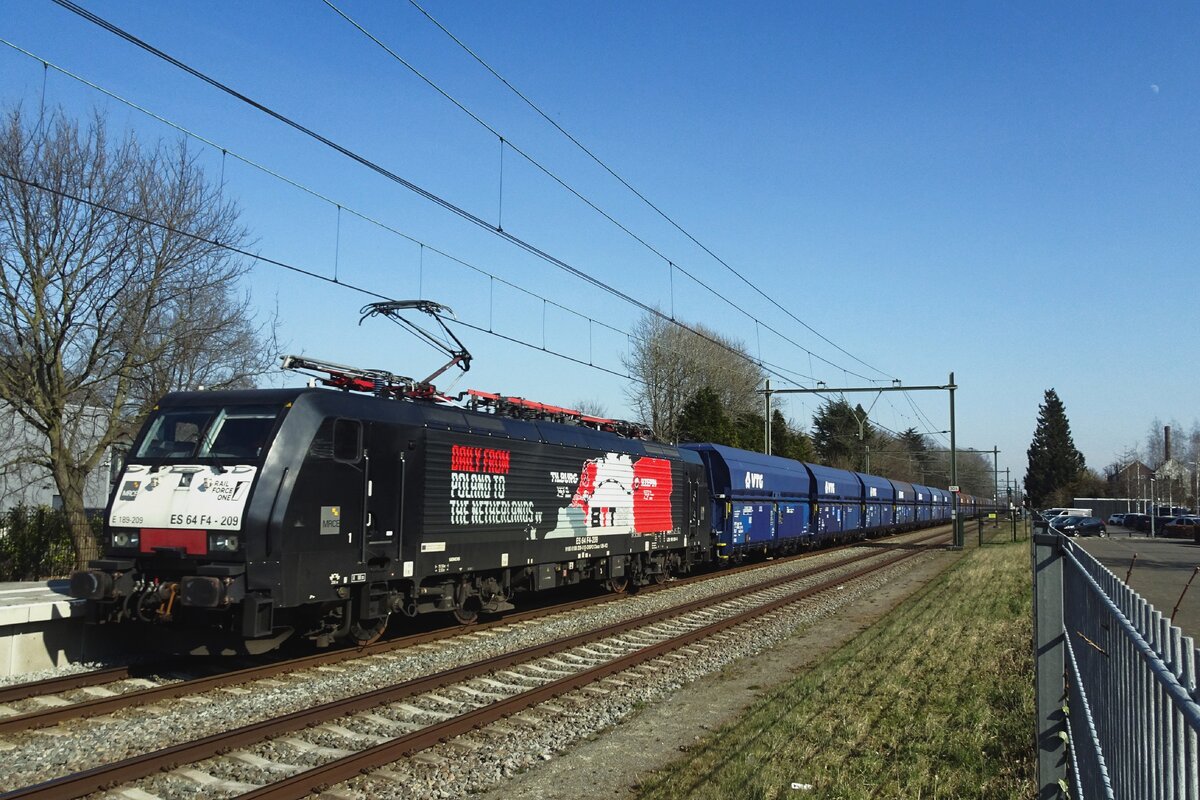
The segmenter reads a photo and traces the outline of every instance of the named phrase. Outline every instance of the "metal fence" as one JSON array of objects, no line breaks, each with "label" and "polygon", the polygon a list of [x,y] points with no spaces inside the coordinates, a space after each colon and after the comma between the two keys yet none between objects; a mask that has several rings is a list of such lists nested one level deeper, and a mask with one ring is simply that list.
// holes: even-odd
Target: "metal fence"
[{"label": "metal fence", "polygon": [[1197,652],[1191,639],[1072,540],[1056,533],[1037,532],[1032,536],[1040,798],[1200,798],[1200,770],[1198,764],[1200,721],[1196,675]]}]

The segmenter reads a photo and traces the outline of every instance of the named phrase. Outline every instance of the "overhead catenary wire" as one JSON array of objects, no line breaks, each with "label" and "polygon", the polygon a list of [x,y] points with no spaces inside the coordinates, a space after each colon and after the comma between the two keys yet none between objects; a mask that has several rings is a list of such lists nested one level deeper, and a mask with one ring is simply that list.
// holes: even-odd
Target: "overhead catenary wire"
[{"label": "overhead catenary wire", "polygon": [[[299,266],[206,237],[112,206],[0,170],[0,180],[8,180],[144,224],[175,234],[184,236],[211,246],[306,277],[381,300],[393,299],[386,295],[364,286],[333,278]],[[547,347],[543,344],[529,342],[457,318],[454,323],[482,333],[563,359],[576,364],[639,383],[645,383],[641,378],[570,355]],[[634,335],[592,319],[575,311],[543,298],[547,302],[554,305],[587,321],[590,325],[602,325],[634,341],[639,340]],[[787,376],[776,372],[781,377]]]},{"label": "overhead catenary wire", "polygon": [[570,308],[412,236],[380,220],[376,219],[235,151],[231,150],[196,132],[52,62],[47,61],[7,40],[0,38],[0,43],[142,114],[196,141],[221,152],[222,156],[221,186],[224,184],[224,166],[226,158],[231,158],[335,208],[339,215],[344,212],[380,229],[418,246],[418,296],[422,297],[425,255],[426,250],[537,300],[546,300],[563,311],[580,317],[628,338],[628,332],[599,320],[595,320],[574,309]]},{"label": "overhead catenary wire", "polygon": [[[501,149],[501,205],[502,209],[503,162],[502,158],[504,146],[511,150],[661,260],[667,262],[672,272],[676,269],[714,297],[757,323],[758,319],[752,314],[735,303],[728,296],[676,263],[659,249],[618,220],[525,150],[517,145],[435,82],[330,0],[321,0],[324,4],[376,45],[500,141]],[[835,368],[845,368],[808,349],[772,326],[762,323],[769,330],[791,345]],[[850,373],[864,380],[873,380],[859,373]],[[497,230],[502,230],[502,226],[497,224]],[[815,335],[821,335],[809,328]]]},{"label": "overhead catenary wire", "polygon": [[[863,366],[890,379],[894,377],[849,352],[819,332],[761,289],[742,273],[701,242],[674,219],[648,198],[543,110],[433,16],[415,0],[409,0],[410,4],[541,117],[558,131],[593,161],[669,224],[723,267],[790,318],[828,344]],[[867,380],[871,379],[855,374]]]},{"label": "overhead catenary wire", "polygon": [[612,285],[514,235],[495,226],[473,213],[393,172],[360,154],[341,145],[297,121],[243,94],[237,90],[162,51],[127,31],[69,0],[52,0],[57,4],[200,80],[322,144],[385,178],[402,186],[470,223],[494,234],[526,252],[635,307],[648,314],[675,325],[739,357],[765,367],[729,345],[688,324],[674,320],[657,308],[628,294]]},{"label": "overhead catenary wire", "polygon": [[920,419],[924,420],[925,428],[926,426],[925,434],[932,436],[939,436],[945,440],[946,436],[940,431],[935,431],[933,423],[919,406],[915,402],[908,391],[900,393],[905,397],[910,406]]},{"label": "overhead catenary wire", "polygon": [[[840,398],[834,398],[829,395],[818,392],[813,392],[815,396],[820,398],[828,404],[833,405],[839,400],[847,405],[851,410],[857,421],[857,415],[853,408],[842,394]],[[871,419],[867,413],[863,423],[865,425],[870,425],[884,431],[894,437],[899,437],[899,433]],[[852,438],[857,439],[859,438],[856,433]]]},{"label": "overhead catenary wire", "polygon": [[[589,336],[593,326],[599,326],[632,341],[641,341],[627,331],[605,322],[591,317],[488,271],[373,218],[246,157],[222,147],[209,139],[149,110],[54,63],[44,62],[51,68],[200,142],[222,152],[222,166],[226,157],[231,157],[243,163],[337,208],[339,212],[343,211],[419,246],[419,287],[423,285],[424,255],[427,250],[488,278],[490,282],[498,282],[516,291],[546,303],[589,323]],[[813,378],[761,359],[758,364],[774,376],[798,383]],[[41,62],[39,57],[6,40],[0,39],[0,43]],[[498,334],[502,338],[532,346],[525,342]],[[336,272],[333,283],[339,283]],[[419,288],[419,296],[423,296],[423,289]]]},{"label": "overhead catenary wire", "polygon": [[[221,153],[222,161],[222,186],[224,182],[224,164],[230,157],[281,182],[337,209],[339,215],[344,211],[369,224],[418,246],[418,296],[423,298],[423,281],[426,250],[489,279],[489,287],[497,282],[534,299],[539,300],[587,322],[589,327],[589,344],[593,328],[597,326],[635,342],[642,340],[621,328],[594,318],[533,291],[412,236],[274,170],[146,108],[61,66],[48,61],[0,37],[0,43],[160,123]],[[797,383],[813,378],[761,359],[759,363],[773,375]],[[534,347],[527,342],[498,334],[499,338]],[[605,372],[624,376],[624,374],[601,368]],[[484,332],[493,333],[489,319],[489,328]],[[675,348],[667,347],[668,351],[675,352]],[[338,283],[335,271],[334,283]]]},{"label": "overhead catenary wire", "polygon": [[[239,255],[257,262],[271,265],[281,269],[380,300],[393,299],[370,288],[339,280],[293,264],[188,231],[115,207],[0,170],[0,180],[8,180],[113,214],[178,235]],[[601,366],[584,362],[567,354],[561,353],[460,320],[455,319],[456,324],[518,344],[623,378],[639,381],[636,377]]]}]

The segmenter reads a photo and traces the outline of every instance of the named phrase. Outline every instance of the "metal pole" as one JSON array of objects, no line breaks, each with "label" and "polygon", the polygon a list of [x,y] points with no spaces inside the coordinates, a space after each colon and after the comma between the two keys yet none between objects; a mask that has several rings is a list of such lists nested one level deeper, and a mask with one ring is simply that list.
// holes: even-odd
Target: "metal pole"
[{"label": "metal pole", "polygon": [[1190,462],[1193,467],[1193,471],[1196,482],[1196,486],[1193,498],[1193,510],[1200,514],[1200,463],[1194,461]]},{"label": "metal pole", "polygon": [[993,497],[994,504],[998,505],[998,446],[994,445],[993,451],[994,461],[994,499]]},{"label": "metal pole", "polygon": [[[948,387],[949,395],[950,429],[950,451],[951,485],[958,487],[955,411],[955,395],[954,374],[952,371],[949,375]],[[964,545],[964,533],[960,510],[960,492],[955,491],[954,494],[952,514],[954,529],[954,546],[961,549]]]},{"label": "metal pole", "polygon": [[1064,697],[1065,649],[1063,619],[1063,558],[1058,546],[1058,535],[1034,531],[1032,552],[1034,579],[1034,648],[1036,683],[1039,800],[1056,800],[1062,796],[1060,782],[1066,780],[1066,721],[1063,711]]},{"label": "metal pole", "polygon": [[1155,495],[1156,491],[1156,478],[1152,476],[1149,480],[1150,484],[1150,538],[1155,538],[1156,519],[1157,515],[1157,503]]},{"label": "metal pole", "polygon": [[772,455],[771,430],[771,404],[770,399],[771,395],[770,380],[768,377],[765,383],[764,399],[765,435],[765,454]]},{"label": "metal pole", "polygon": [[[766,381],[765,388],[756,391],[764,393],[766,417],[764,428],[767,433],[766,452],[771,454],[770,431],[770,409],[769,398],[771,394],[778,393],[784,394],[803,393],[832,394],[855,392],[868,392],[881,393],[887,391],[950,391],[951,433],[951,485],[957,486],[957,455],[954,413],[954,394],[956,387],[953,382],[954,373],[950,372],[950,384],[942,386],[902,386],[898,380],[893,382],[893,386],[851,387],[832,388],[819,383],[816,388],[793,388],[771,389],[769,380]],[[961,549],[964,539],[964,530],[960,512],[959,493],[955,492],[952,509],[952,519],[954,526],[954,546]],[[869,446],[864,442],[866,455],[869,459]],[[865,463],[865,469],[869,469],[869,460]]]}]

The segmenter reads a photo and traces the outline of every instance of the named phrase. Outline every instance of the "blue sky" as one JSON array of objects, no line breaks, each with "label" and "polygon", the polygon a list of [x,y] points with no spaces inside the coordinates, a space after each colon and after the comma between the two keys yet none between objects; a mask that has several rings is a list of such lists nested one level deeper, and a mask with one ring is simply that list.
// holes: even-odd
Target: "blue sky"
[{"label": "blue sky", "polygon": [[[338,6],[503,135],[738,308],[676,274],[673,287],[668,266],[508,150],[501,193],[499,141],[317,0],[292,3],[90,3],[87,7],[165,51],[491,222],[502,216],[504,229],[643,301],[742,340],[756,356],[837,387],[893,376],[910,385],[941,384],[955,372],[960,447],[1001,448],[1000,465],[1021,477],[1044,389],[1057,388],[1089,465],[1100,469],[1143,438],[1154,417],[1190,424],[1196,419],[1198,323],[1194,302],[1200,214],[1200,59],[1195,58],[1200,8],[1190,4],[878,3],[422,3],[427,10],[708,248],[853,358],[821,340],[747,288],[563,139],[406,2],[339,1]],[[8,4],[0,36],[330,198],[322,201],[200,144],[196,150],[241,205],[260,254],[333,276],[397,298],[425,296],[453,307],[462,320],[621,371],[622,336],[519,294],[354,216],[357,212],[619,330],[628,330],[639,313],[165,64],[46,0]],[[282,336],[295,352],[422,377],[438,365],[438,355],[379,319],[357,325],[363,295],[259,265],[249,285],[258,304],[279,311]],[[469,329],[459,330],[477,361],[459,384],[565,404],[592,398],[618,417],[629,414],[623,380]],[[45,102],[76,115],[103,106],[112,123],[150,138],[171,138],[171,130],[52,71],[45,77]],[[946,395],[926,393],[883,396],[872,416],[888,428],[946,429]],[[43,100],[42,64],[0,46],[0,102],[36,109]],[[807,422],[816,400],[788,401],[789,415]],[[814,359],[765,326],[818,354]]]}]

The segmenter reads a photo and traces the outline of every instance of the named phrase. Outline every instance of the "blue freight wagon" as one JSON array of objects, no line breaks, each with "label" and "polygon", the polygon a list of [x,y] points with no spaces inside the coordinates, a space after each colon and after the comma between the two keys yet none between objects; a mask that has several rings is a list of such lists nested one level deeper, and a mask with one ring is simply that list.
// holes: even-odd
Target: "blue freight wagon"
[{"label": "blue freight wagon", "polygon": [[891,527],[895,524],[895,489],[891,482],[884,478],[863,473],[856,473],[864,488],[863,507],[863,524],[864,532],[869,533]]},{"label": "blue freight wagon", "polygon": [[916,526],[916,493],[913,484],[901,481],[891,480],[895,493],[895,523],[898,528],[910,528]]},{"label": "blue freight wagon", "polygon": [[933,498],[933,517],[934,521],[939,523],[949,521],[952,498],[949,492],[935,487],[931,487]]},{"label": "blue freight wagon", "polygon": [[916,496],[916,520],[919,526],[927,526],[932,523],[933,517],[933,490],[929,487],[917,484],[913,484],[913,488]]},{"label": "blue freight wagon", "polygon": [[811,464],[804,464],[812,475],[816,504],[816,535],[819,540],[852,538],[862,533],[863,524],[862,517],[863,485],[854,472]]},{"label": "blue freight wagon", "polygon": [[751,452],[716,444],[684,444],[680,448],[694,450],[701,458],[709,479],[713,528],[717,535],[717,546],[721,555],[727,557],[743,551],[772,544],[803,546],[813,541],[812,512],[813,478],[804,465],[793,460]]}]

